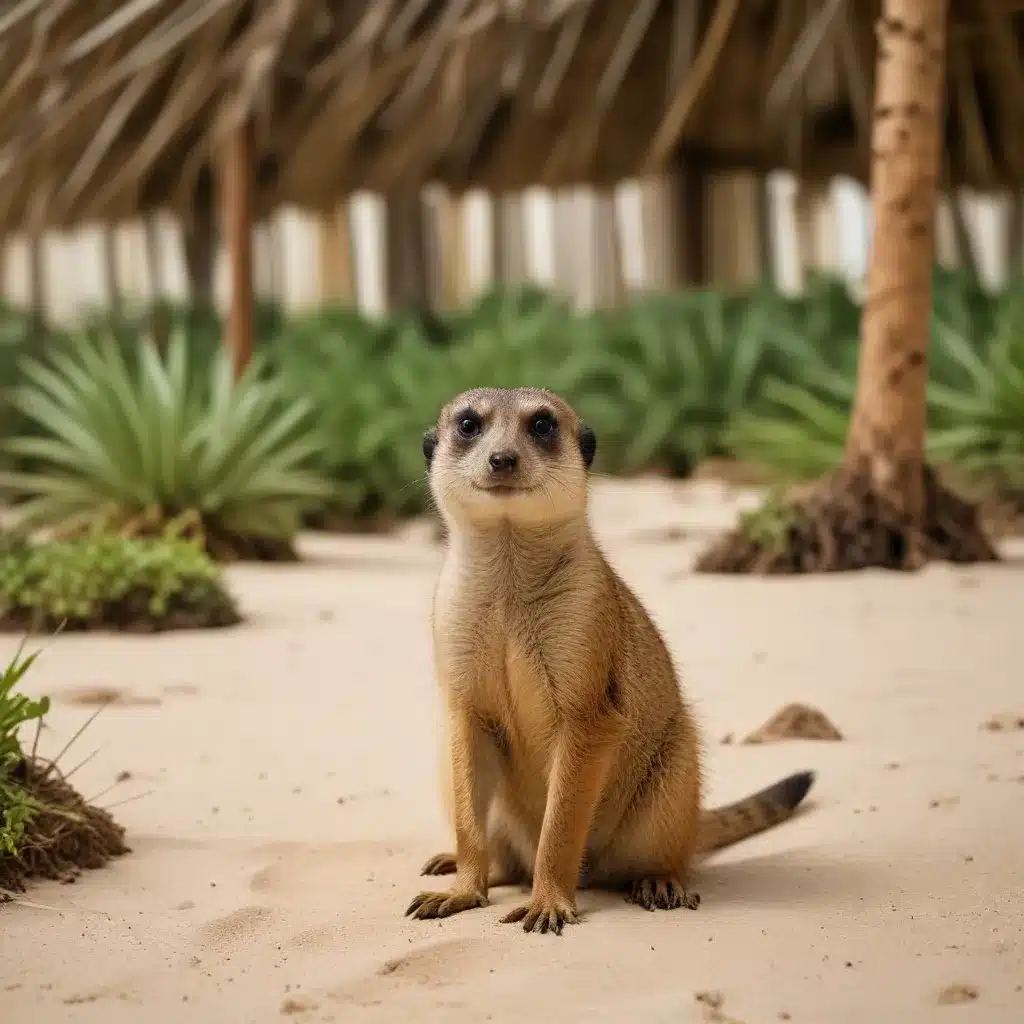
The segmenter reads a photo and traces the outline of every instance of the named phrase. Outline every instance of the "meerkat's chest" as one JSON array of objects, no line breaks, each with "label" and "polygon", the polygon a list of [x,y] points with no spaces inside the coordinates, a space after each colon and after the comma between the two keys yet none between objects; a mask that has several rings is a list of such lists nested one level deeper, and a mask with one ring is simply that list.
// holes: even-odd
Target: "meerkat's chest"
[{"label": "meerkat's chest", "polygon": [[438,668],[443,684],[454,688],[482,714],[494,718],[508,730],[512,737],[529,737],[531,743],[544,743],[554,732],[556,724],[557,690],[565,652],[556,650],[551,636],[538,615],[515,601],[503,600],[498,589],[463,581],[460,586],[445,586],[442,579],[435,607],[434,635]]}]

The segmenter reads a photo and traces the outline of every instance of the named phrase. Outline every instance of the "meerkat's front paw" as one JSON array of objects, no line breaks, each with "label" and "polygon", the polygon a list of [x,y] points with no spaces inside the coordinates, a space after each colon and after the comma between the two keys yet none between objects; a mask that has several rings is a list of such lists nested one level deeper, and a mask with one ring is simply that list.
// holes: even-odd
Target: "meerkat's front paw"
[{"label": "meerkat's front paw", "polygon": [[456,873],[457,867],[456,856],[452,853],[441,853],[432,857],[426,862],[421,870],[421,875],[428,876],[438,876],[452,874]]},{"label": "meerkat's front paw", "polygon": [[413,899],[406,910],[404,915],[419,919],[444,918],[466,910],[489,906],[489,900],[484,893],[474,890],[456,890],[449,892],[422,892]]},{"label": "meerkat's front paw", "polygon": [[636,904],[651,912],[657,909],[669,910],[678,908],[697,909],[700,903],[699,893],[688,891],[678,880],[671,878],[648,878],[636,881],[627,897],[628,901]]},{"label": "meerkat's front paw", "polygon": [[535,896],[527,903],[513,910],[501,919],[502,923],[517,923],[522,922],[524,931],[546,933],[550,931],[557,935],[561,935],[565,923],[575,924],[579,920],[577,912],[572,900],[558,895]]}]

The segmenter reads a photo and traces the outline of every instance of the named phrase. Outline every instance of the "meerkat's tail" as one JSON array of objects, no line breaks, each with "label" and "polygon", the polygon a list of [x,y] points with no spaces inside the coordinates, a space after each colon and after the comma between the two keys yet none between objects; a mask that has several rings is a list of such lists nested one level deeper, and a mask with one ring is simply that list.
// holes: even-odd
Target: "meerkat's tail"
[{"label": "meerkat's tail", "polygon": [[807,771],[791,775],[757,792],[730,804],[706,810],[701,816],[698,837],[698,853],[704,855],[734,844],[777,825],[791,817],[810,789],[814,780],[814,772]]}]

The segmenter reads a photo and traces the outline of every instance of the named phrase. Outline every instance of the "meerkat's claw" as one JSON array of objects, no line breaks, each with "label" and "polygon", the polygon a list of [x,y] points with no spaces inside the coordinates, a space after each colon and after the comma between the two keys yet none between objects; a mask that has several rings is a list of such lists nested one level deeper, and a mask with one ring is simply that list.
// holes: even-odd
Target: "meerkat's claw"
[{"label": "meerkat's claw", "polygon": [[453,874],[456,872],[456,856],[452,853],[441,853],[432,857],[426,862],[421,870],[421,875],[426,876],[439,876]]},{"label": "meerkat's claw", "polygon": [[531,932],[562,934],[563,927],[566,923],[575,924],[579,919],[574,907],[567,900],[556,898],[552,899],[535,899],[513,910],[501,919],[502,923],[517,923],[522,922],[524,931]]},{"label": "meerkat's claw", "polygon": [[419,919],[445,918],[464,911],[489,905],[489,900],[483,893],[475,891],[433,892],[422,892],[413,899],[406,910],[404,915]]},{"label": "meerkat's claw", "polygon": [[634,903],[649,911],[657,909],[670,910],[680,908],[696,910],[700,903],[700,894],[688,891],[678,880],[671,878],[647,878],[636,881],[627,897],[627,901]]}]

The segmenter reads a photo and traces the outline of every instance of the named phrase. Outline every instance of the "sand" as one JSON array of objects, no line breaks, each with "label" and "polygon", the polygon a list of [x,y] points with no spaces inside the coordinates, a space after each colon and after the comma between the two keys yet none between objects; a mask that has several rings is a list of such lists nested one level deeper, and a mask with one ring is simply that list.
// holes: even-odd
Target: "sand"
[{"label": "sand", "polygon": [[[125,699],[104,711],[68,756],[68,766],[99,750],[73,777],[82,791],[116,807],[135,853],[68,886],[40,884],[21,903],[0,908],[0,1009],[4,1020],[54,1022],[473,1021],[605,1021],[876,1022],[1024,1020],[1024,730],[981,728],[992,716],[1024,714],[1024,560],[983,568],[932,567],[912,577],[875,573],[798,580],[703,577],[688,572],[696,550],[754,496],[706,482],[686,487],[646,482],[596,484],[593,518],[608,551],[662,625],[707,734],[709,799],[727,801],[795,769],[814,768],[819,776],[806,814],[724,853],[699,873],[700,910],[647,913],[609,894],[581,893],[582,922],[558,937],[527,934],[498,920],[521,896],[516,889],[494,890],[493,906],[438,923],[403,919],[425,858],[449,847],[436,790],[436,694],[426,613],[441,553],[420,523],[390,538],[304,538],[304,565],[232,568],[229,576],[251,618],[237,629],[149,637],[61,636],[41,656],[28,688],[55,697],[44,749],[54,753],[91,712],[97,692],[116,691]],[[843,742],[720,743],[725,734],[743,737],[791,700],[821,708],[843,733]],[[2,639],[0,658],[14,650],[15,638]]]}]

